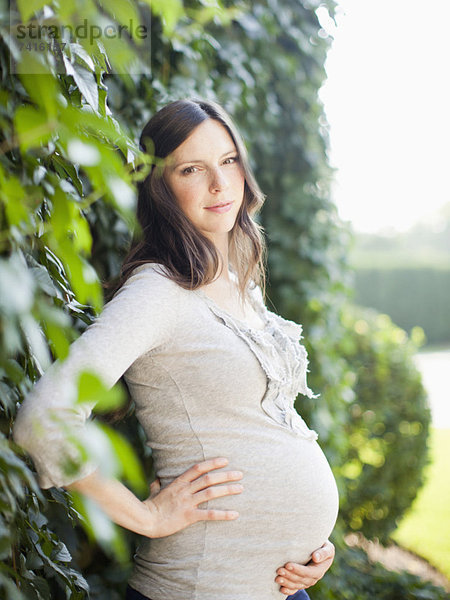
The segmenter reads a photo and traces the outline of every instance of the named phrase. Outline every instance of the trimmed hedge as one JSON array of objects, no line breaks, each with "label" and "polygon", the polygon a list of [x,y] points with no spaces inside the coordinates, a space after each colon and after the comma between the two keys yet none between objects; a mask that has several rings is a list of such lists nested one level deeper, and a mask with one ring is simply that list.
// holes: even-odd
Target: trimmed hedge
[{"label": "trimmed hedge", "polygon": [[355,303],[365,306],[371,307],[389,315],[393,321],[408,332],[415,326],[421,326],[425,332],[428,343],[450,343],[450,268],[413,267],[409,268],[387,268],[356,268],[355,273]]}]

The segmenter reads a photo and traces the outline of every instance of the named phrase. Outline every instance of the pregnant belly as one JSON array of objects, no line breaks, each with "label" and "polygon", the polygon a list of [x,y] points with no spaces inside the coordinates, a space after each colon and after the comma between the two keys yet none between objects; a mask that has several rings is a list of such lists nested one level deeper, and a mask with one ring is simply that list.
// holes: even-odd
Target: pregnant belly
[{"label": "pregnant belly", "polygon": [[284,597],[275,581],[276,569],[289,561],[305,564],[310,560],[312,552],[321,546],[332,532],[338,512],[338,495],[335,481],[329,465],[318,443],[301,437],[290,430],[280,432],[279,425],[260,430],[258,439],[249,441],[238,434],[234,443],[229,443],[233,433],[228,430],[228,443],[223,448],[214,436],[202,440],[207,457],[225,456],[230,460],[226,469],[239,469],[243,471],[244,490],[240,495],[218,498],[207,503],[210,508],[237,510],[240,516],[236,521],[217,521],[199,522],[178,533],[163,539],[146,541],[138,553],[147,577],[153,572],[154,582],[164,584],[167,577],[184,589],[195,588],[192,598],[210,600],[211,589],[217,589],[218,577],[222,583],[218,598],[225,600],[280,599]]},{"label": "pregnant belly", "polygon": [[319,445],[315,441],[307,440],[287,431],[285,436],[276,435],[273,440],[266,439],[264,445],[257,448],[253,444],[243,456],[238,445],[235,452],[229,455],[231,465],[244,471],[244,491],[238,496],[221,498],[207,504],[212,507],[235,509],[240,513],[239,519],[233,522],[209,522],[206,526],[205,552],[199,579],[206,599],[208,587],[217,573],[217,564],[226,564],[232,556],[232,564],[227,572],[224,593],[228,587],[230,599],[250,572],[253,578],[254,593],[258,588],[262,598],[282,598],[279,587],[274,581],[277,568],[290,561],[306,564],[311,558],[312,552],[322,546],[333,530],[338,512],[338,494],[335,480],[328,463]]},{"label": "pregnant belly", "polygon": [[[229,529],[230,538],[243,539],[242,549],[245,553],[252,543],[265,554],[272,554],[274,560],[292,560],[304,564],[310,560],[312,552],[322,545],[331,533],[336,521],[338,510],[338,494],[335,480],[325,455],[316,441],[308,440],[287,431],[284,436],[278,435],[272,440],[266,438],[260,447],[253,444],[242,454],[242,442],[232,452],[228,451],[230,467],[242,470],[244,490],[241,495],[217,499],[208,503],[211,508],[225,508],[237,510],[241,516],[233,523],[226,522],[219,525],[225,538]],[[217,523],[212,523],[211,530],[217,529]]]}]

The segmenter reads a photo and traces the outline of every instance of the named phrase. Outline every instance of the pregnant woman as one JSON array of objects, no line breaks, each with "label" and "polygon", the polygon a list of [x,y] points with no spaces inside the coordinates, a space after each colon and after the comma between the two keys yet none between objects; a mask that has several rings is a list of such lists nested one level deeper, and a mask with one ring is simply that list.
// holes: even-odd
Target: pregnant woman
[{"label": "pregnant woman", "polygon": [[[287,595],[297,599],[309,597],[304,590],[322,577],[333,560],[333,546],[327,540],[335,524],[338,508],[337,486],[327,461],[316,440],[318,435],[308,427],[293,407],[297,393],[313,396],[306,383],[307,355],[300,341],[302,327],[271,312],[264,305],[263,237],[253,218],[264,200],[249,166],[244,145],[229,115],[217,104],[200,100],[180,100],[165,106],[149,121],[141,135],[141,149],[161,159],[139,186],[137,215],[142,229],[124,261],[115,293],[98,317],[71,346],[67,360],[54,362],[24,401],[14,426],[14,439],[32,455],[41,488],[60,486],[78,491],[97,501],[114,522],[142,535],[127,592],[127,599],[175,600],[279,600]],[[79,458],[77,449],[62,432],[68,429],[81,440],[88,435],[87,421],[95,404],[75,405],[77,377],[84,370],[94,371],[111,388],[123,375],[152,451],[157,478],[143,502],[121,483],[102,474],[101,457],[84,462],[76,474],[67,475],[63,460]]]}]

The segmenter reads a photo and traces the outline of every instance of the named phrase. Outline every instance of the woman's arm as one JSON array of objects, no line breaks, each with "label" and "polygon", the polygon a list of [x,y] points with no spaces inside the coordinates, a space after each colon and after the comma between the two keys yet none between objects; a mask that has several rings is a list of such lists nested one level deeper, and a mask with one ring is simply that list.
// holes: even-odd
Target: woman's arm
[{"label": "woman's arm", "polygon": [[242,479],[243,474],[239,471],[229,471],[211,472],[227,465],[228,461],[224,458],[215,458],[194,465],[161,491],[158,479],[150,485],[151,494],[146,500],[140,501],[130,490],[117,480],[106,479],[97,471],[65,487],[69,490],[74,490],[94,500],[115,523],[139,534],[152,538],[168,536],[200,520],[234,520],[240,515],[235,511],[204,509],[198,508],[199,504],[215,498],[242,493],[242,484],[228,483]]},{"label": "woman's arm", "polygon": [[[175,334],[180,310],[180,287],[157,272],[151,266],[133,274],[108,303],[94,321],[70,346],[68,356],[63,360],[58,360],[49,367],[25,398],[18,412],[13,429],[14,441],[28,451],[32,458],[37,472],[39,485],[43,488],[66,486],[91,474],[102,466],[102,454],[93,450],[86,461],[79,449],[80,444],[89,449],[92,433],[88,421],[96,401],[78,403],[78,377],[84,371],[90,371],[99,377],[108,389],[114,385],[138,357],[169,342]],[[77,472],[68,472],[64,466],[69,462],[81,465]]]},{"label": "woman's arm", "polygon": [[[240,493],[242,486],[232,483],[242,478],[242,473],[224,471],[209,473],[228,464],[226,460],[215,459],[198,464],[182,474],[161,491],[157,483],[152,485],[150,497],[142,502],[124,485],[103,472],[101,452],[92,443],[88,461],[84,459],[79,449],[80,443],[89,446],[91,432],[88,421],[96,402],[78,403],[78,377],[85,370],[94,372],[110,389],[141,354],[168,344],[177,332],[178,317],[180,313],[180,287],[148,266],[132,275],[94,321],[70,347],[68,358],[53,363],[28,394],[19,410],[13,429],[14,440],[30,453],[36,468],[39,485],[45,489],[54,486],[77,491],[94,500],[115,523],[146,536],[161,537],[175,532],[199,520],[230,520],[239,517],[235,511],[218,511],[199,508],[201,503],[214,498]],[[66,472],[66,458],[81,465],[77,472]]]}]

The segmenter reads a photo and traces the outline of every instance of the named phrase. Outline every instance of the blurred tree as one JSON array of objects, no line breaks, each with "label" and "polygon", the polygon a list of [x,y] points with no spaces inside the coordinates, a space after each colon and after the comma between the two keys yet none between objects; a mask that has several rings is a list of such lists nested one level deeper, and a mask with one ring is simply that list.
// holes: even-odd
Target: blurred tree
[{"label": "blurred tree", "polygon": [[427,458],[427,442],[431,417],[420,375],[413,361],[413,356],[423,339],[423,334],[418,328],[411,339],[385,315],[353,307],[346,307],[343,313],[344,324],[349,333],[340,343],[340,353],[347,360],[353,371],[355,379],[354,390],[355,396],[348,406],[349,417],[345,427],[345,434],[352,443],[340,472],[345,478],[346,493],[341,502],[341,516],[350,530],[361,531],[367,538],[378,538],[382,543],[387,542],[403,514],[410,506],[423,482],[423,471]]}]

